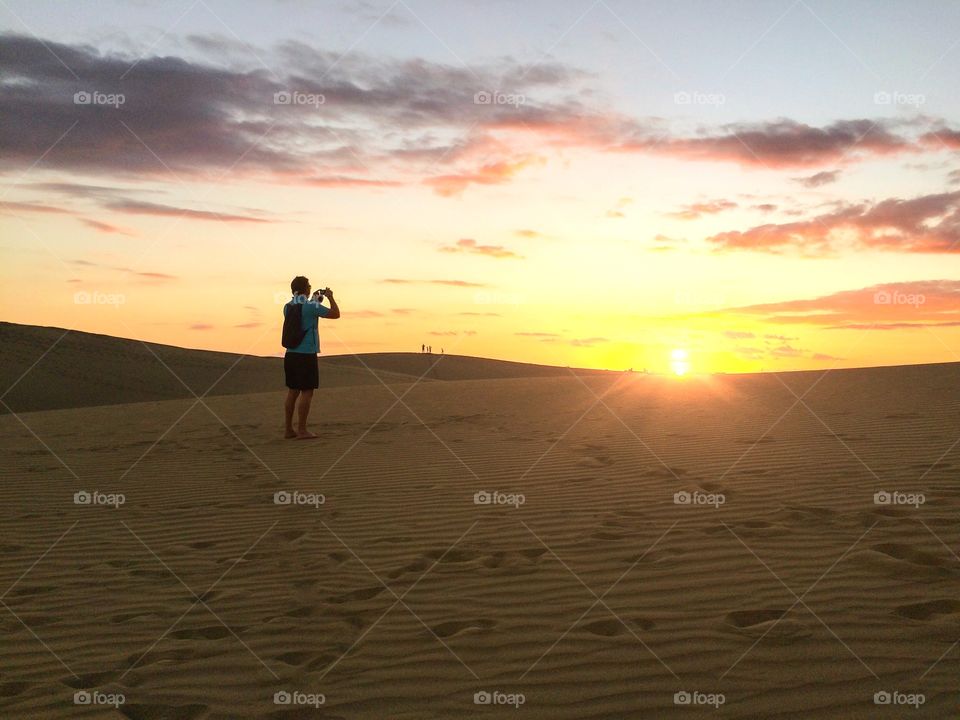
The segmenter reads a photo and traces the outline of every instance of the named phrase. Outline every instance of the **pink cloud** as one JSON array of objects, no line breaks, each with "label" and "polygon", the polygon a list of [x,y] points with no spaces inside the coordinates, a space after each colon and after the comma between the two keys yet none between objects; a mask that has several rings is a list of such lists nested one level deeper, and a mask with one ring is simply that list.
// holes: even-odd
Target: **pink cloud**
[{"label": "pink cloud", "polygon": [[731,209],[737,208],[738,204],[732,201],[720,199],[706,202],[698,202],[687,205],[678,211],[665,214],[671,217],[687,220],[694,220],[708,214],[716,214]]},{"label": "pink cloud", "polygon": [[[856,290],[841,291],[823,296],[730,308],[712,314],[723,316],[734,314],[757,316],[765,322],[776,324],[802,324],[820,326],[830,329],[901,329],[960,325],[960,280],[929,280],[880,284]],[[770,339],[780,341],[782,346],[789,347],[790,338],[779,335],[766,335]]]},{"label": "pink cloud", "polygon": [[787,223],[758,225],[745,231],[728,231],[706,238],[720,250],[749,250],[775,253],[793,249],[808,255],[828,255],[845,248],[856,250],[870,249],[916,253],[945,253],[960,252],[960,191],[906,199],[893,198],[872,204],[840,204],[836,210],[816,216],[811,219]]},{"label": "pink cloud", "polygon": [[441,196],[448,197],[461,194],[469,185],[496,185],[506,183],[522,170],[534,163],[537,159],[532,157],[528,157],[515,161],[503,160],[484,164],[475,170],[426,178],[423,182],[434,189]]}]

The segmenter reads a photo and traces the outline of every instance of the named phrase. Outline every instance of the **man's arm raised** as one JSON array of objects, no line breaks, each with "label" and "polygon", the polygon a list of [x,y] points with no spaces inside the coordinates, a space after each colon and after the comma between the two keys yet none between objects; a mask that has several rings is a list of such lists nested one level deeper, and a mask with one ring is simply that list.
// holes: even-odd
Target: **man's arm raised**
[{"label": "man's arm raised", "polygon": [[341,313],[332,291],[327,287],[324,292],[325,296],[330,300],[330,311],[326,318],[332,320],[341,318]]}]

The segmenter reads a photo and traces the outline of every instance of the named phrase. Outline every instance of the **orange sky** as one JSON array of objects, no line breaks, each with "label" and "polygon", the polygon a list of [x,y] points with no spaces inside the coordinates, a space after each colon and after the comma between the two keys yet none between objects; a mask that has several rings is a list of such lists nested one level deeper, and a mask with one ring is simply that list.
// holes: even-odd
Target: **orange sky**
[{"label": "orange sky", "polygon": [[[498,37],[478,46],[466,34],[471,18],[444,17],[431,34],[399,15],[350,44],[351,31],[370,24],[346,9],[302,9],[344,30],[333,40],[294,14],[269,27],[212,2],[238,41],[217,34],[203,17],[188,15],[178,29],[147,42],[153,9],[121,9],[123,30],[98,40],[94,27],[65,23],[35,4],[14,4],[7,26],[2,109],[0,226],[3,319],[232,352],[278,355],[280,309],[295,273],[336,290],[344,318],[322,326],[323,352],[417,351],[423,342],[448,352],[565,365],[671,372],[673,351],[686,350],[691,372],[736,372],[960,361],[960,132],[946,48],[908,39],[896,59],[884,54],[884,35],[901,31],[897,19],[878,13],[876,39],[839,15],[825,20],[857,50],[855,59],[799,9],[792,35],[774,27],[751,46],[735,19],[724,19],[709,39],[714,57],[669,45],[670,28],[687,22],[682,8],[665,13],[655,59],[610,17],[589,17],[560,44],[552,24],[532,25],[531,38]],[[890,87],[877,76],[894,73],[914,80]],[[920,14],[916,20],[939,39],[937,22]],[[830,61],[837,72],[813,72]],[[761,97],[753,90],[776,79]]]}]

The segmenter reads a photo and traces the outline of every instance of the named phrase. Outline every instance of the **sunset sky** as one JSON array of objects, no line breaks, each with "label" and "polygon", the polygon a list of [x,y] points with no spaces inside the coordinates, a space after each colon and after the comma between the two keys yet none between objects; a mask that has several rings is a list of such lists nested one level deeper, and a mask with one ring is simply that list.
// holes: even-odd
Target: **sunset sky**
[{"label": "sunset sky", "polygon": [[960,361],[960,3],[802,0],[687,2],[453,0],[84,2],[0,2],[0,247],[2,251],[2,318],[192,347],[264,355],[280,354],[281,306],[297,273],[335,289],[344,319],[321,326],[324,353],[434,350],[553,364],[670,372],[673,352],[686,350],[693,373],[808,369]]}]

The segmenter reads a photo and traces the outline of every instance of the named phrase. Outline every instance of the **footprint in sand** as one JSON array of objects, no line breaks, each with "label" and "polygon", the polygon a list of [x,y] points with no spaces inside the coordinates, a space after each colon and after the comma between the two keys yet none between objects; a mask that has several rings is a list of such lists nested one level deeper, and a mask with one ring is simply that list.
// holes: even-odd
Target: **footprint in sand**
[{"label": "footprint in sand", "polygon": [[812,632],[802,623],[787,616],[787,608],[763,608],[749,610],[735,611],[728,613],[725,618],[727,623],[741,633],[754,638],[763,637],[769,639],[790,640],[809,636]]},{"label": "footprint in sand", "polygon": [[215,546],[218,544],[214,541],[195,541],[197,542],[190,543],[186,546],[195,550],[201,550],[210,548]]},{"label": "footprint in sand", "polygon": [[367,600],[375,597],[385,591],[384,586],[372,586],[328,597],[328,602],[336,604],[342,604],[352,602]]},{"label": "footprint in sand", "polygon": [[589,455],[580,459],[577,464],[584,467],[599,468],[609,467],[615,463],[613,459],[605,455]]},{"label": "footprint in sand", "polygon": [[528,559],[534,561],[541,557],[545,553],[547,552],[547,549],[542,547],[533,547],[531,548],[523,549],[518,552]]},{"label": "footprint in sand", "polygon": [[288,542],[293,542],[307,535],[307,531],[295,530],[287,530],[277,533],[277,536]]},{"label": "footprint in sand", "polygon": [[123,624],[131,621],[137,619],[151,617],[160,617],[159,614],[151,612],[130,612],[128,613],[122,613],[114,615],[110,618],[110,622],[114,624]]},{"label": "footprint in sand", "polygon": [[906,544],[894,543],[881,543],[872,546],[867,552],[877,554],[882,562],[889,563],[891,558],[896,561],[891,569],[900,568],[905,564],[912,567],[914,571],[925,573],[934,572],[943,574],[950,573],[953,569],[953,560],[949,557],[935,555]]},{"label": "footprint in sand", "polygon": [[452,637],[470,630],[487,630],[495,626],[495,621],[488,619],[478,619],[470,621],[454,621],[438,624],[431,629],[438,637],[443,638]]},{"label": "footprint in sand", "polygon": [[448,551],[446,550],[434,550],[426,552],[425,556],[433,560],[439,560],[440,564],[460,563],[469,562],[478,558],[481,554],[474,550],[466,548],[454,548]]},{"label": "footprint in sand", "polygon": [[[173,647],[165,649],[154,649],[144,656],[139,653],[128,655],[124,661],[127,667],[136,666],[137,670],[154,664],[175,665],[182,664],[187,661],[195,659],[197,655],[195,646]],[[126,681],[128,685],[137,685],[143,682],[143,678],[131,680],[129,675]],[[64,681],[69,685],[70,681]]]},{"label": "footprint in sand", "polygon": [[593,444],[585,444],[576,448],[575,452],[582,457],[577,463],[582,466],[597,468],[607,467],[615,464],[615,460],[607,454],[607,449],[605,446]]},{"label": "footprint in sand", "polygon": [[284,617],[296,618],[299,619],[309,617],[313,614],[314,610],[312,606],[305,605],[289,611],[283,614]]},{"label": "footprint in sand", "polygon": [[78,677],[69,676],[61,680],[66,686],[79,690],[85,690],[97,688],[111,681],[114,673],[108,672],[99,672],[95,673],[80,674]]},{"label": "footprint in sand", "polygon": [[308,661],[313,656],[307,652],[302,652],[290,651],[274,657],[278,661],[287,665],[296,667],[301,665]]},{"label": "footprint in sand", "polygon": [[487,556],[481,560],[481,564],[486,568],[493,569],[500,567],[503,563],[507,554],[501,551],[497,551]]},{"label": "footprint in sand", "polygon": [[387,575],[392,579],[396,579],[409,572],[421,573],[433,564],[433,561],[425,557],[421,557],[395,570],[390,571]]},{"label": "footprint in sand", "polygon": [[33,597],[31,596],[46,594],[51,592],[57,590],[57,586],[47,585],[39,585],[35,586],[21,586],[9,592],[9,595],[16,597]]},{"label": "footprint in sand", "polygon": [[[193,640],[219,640],[231,634],[227,628],[221,625],[198,628],[186,629],[171,632],[170,636],[178,639]],[[245,628],[235,627],[234,632],[240,633]]]},{"label": "footprint in sand", "polygon": [[[738,523],[726,523],[739,535],[750,537],[763,537],[788,534],[790,530],[782,525],[764,520],[748,520]],[[718,535],[729,534],[727,527],[722,525],[704,528],[702,532],[709,535]]]},{"label": "footprint in sand", "polygon": [[445,565],[470,562],[479,558],[481,554],[476,551],[464,548],[455,548],[448,551],[444,550],[432,550],[424,553],[417,559],[387,574],[389,578],[395,579],[409,572],[416,572],[421,573],[435,564]]},{"label": "footprint in sand", "polygon": [[939,599],[908,605],[899,606],[894,612],[899,616],[910,620],[925,621],[934,620],[944,616],[951,616],[960,614],[960,601],[949,599]]},{"label": "footprint in sand", "polygon": [[30,683],[18,681],[12,681],[0,684],[0,698],[8,698],[17,696],[21,694],[26,690],[31,687]]},{"label": "footprint in sand", "polygon": [[[604,637],[613,637],[632,632],[619,619],[613,618],[594,621],[583,626],[583,629],[592,634]],[[643,631],[652,629],[655,625],[653,621],[647,618],[635,618],[626,621],[631,628],[635,631],[639,630]]]}]

